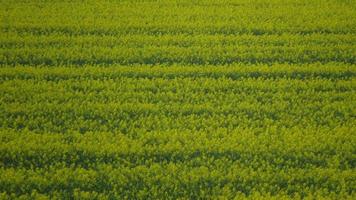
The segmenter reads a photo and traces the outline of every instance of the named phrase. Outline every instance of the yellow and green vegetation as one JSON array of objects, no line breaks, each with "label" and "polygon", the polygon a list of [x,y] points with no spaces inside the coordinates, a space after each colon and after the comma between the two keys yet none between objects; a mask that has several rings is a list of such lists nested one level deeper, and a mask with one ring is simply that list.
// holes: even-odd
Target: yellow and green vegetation
[{"label": "yellow and green vegetation", "polygon": [[120,0],[0,0],[0,199],[356,199],[356,0],[349,0]]}]

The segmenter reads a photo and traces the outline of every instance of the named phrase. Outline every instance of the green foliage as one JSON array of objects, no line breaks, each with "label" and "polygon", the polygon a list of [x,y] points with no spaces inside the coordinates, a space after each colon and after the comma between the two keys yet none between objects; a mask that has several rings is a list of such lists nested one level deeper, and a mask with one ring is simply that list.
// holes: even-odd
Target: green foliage
[{"label": "green foliage", "polygon": [[304,0],[253,0],[153,1],[149,0],[131,1],[87,1],[25,0],[19,1],[1,0],[0,5],[0,199],[356,199],[356,192],[356,105],[356,20],[355,0],[343,0],[308,1]]}]

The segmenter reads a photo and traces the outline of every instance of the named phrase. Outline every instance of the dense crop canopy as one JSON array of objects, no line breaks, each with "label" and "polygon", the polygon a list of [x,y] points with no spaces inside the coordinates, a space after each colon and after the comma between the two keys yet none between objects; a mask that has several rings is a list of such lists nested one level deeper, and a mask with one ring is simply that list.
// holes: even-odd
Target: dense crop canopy
[{"label": "dense crop canopy", "polygon": [[125,1],[107,0],[103,1],[87,0],[62,1],[52,0],[0,0],[0,199],[303,199],[356,199],[356,0],[205,0],[201,1],[149,0]]}]

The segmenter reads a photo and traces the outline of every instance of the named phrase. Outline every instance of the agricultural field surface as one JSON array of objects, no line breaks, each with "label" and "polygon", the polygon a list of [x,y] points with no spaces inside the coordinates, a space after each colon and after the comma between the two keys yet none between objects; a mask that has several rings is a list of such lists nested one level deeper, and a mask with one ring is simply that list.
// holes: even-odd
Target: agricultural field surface
[{"label": "agricultural field surface", "polygon": [[0,199],[194,199],[349,199],[356,200],[356,0],[70,0],[0,0]]}]

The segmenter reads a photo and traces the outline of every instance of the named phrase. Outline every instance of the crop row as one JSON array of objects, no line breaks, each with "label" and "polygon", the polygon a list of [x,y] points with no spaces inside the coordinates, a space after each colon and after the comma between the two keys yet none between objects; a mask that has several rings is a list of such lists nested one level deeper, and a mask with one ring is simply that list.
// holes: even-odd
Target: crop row
[{"label": "crop row", "polygon": [[292,63],[339,62],[355,64],[355,28],[353,6],[347,1],[339,2],[331,1],[323,2],[295,1],[282,2],[278,0],[271,1],[267,4],[262,1],[209,1],[204,2],[172,1],[149,1],[127,2],[106,1],[102,2],[89,1],[84,5],[79,2],[59,2],[37,1],[33,2],[21,1],[13,3],[4,0],[0,15],[2,22],[0,29],[0,65],[7,65],[108,65],[119,64],[123,65],[146,64],[182,64],[217,65],[237,63]]},{"label": "crop row", "polygon": [[[120,132],[131,135],[136,134],[138,130],[152,131],[157,130],[203,130],[211,132],[223,126],[231,130],[243,127],[253,127],[258,132],[262,132],[270,126],[287,127],[324,127],[351,126],[355,123],[354,90],[355,92],[353,66],[338,64],[329,66],[318,65],[294,66],[277,65],[272,67],[254,66],[190,67],[176,66],[166,67],[162,66],[150,67],[145,66],[127,67],[120,66],[112,67],[88,67],[84,68],[62,67],[51,68],[45,67],[7,67],[1,68],[1,115],[2,127],[12,128],[16,130],[28,129],[37,132],[56,132],[79,131],[83,133],[90,131],[99,131]],[[230,78],[234,76],[239,78]]]},{"label": "crop row", "polygon": [[133,48],[116,46],[111,48],[106,47],[94,46],[87,48],[81,46],[71,47],[60,47],[34,48],[26,47],[14,49],[0,49],[0,64],[14,65],[18,64],[39,65],[105,65],[120,64],[124,65],[141,64],[195,64],[202,65],[206,64],[215,65],[239,63],[307,63],[321,62],[323,63],[332,62],[339,62],[355,64],[355,56],[354,45],[345,44],[331,47],[309,46],[298,47],[298,46],[277,47],[271,46],[252,46],[248,47],[244,46],[203,47],[168,47],[153,47]]},{"label": "crop row", "polygon": [[[52,166],[68,166],[90,168],[94,168],[103,163],[110,164],[114,167],[133,167],[137,165],[160,163],[185,163],[189,166],[208,164],[222,167],[224,163],[209,162],[215,159],[226,159],[225,165],[238,164],[242,167],[248,167],[257,169],[262,166],[266,167],[270,170],[278,171],[282,169],[295,168],[307,169],[316,167],[327,168],[333,168],[343,170],[355,168],[355,156],[353,155],[355,138],[353,134],[355,127],[339,127],[329,130],[325,128],[316,129],[280,128],[271,126],[265,133],[255,134],[253,129],[243,128],[230,131],[223,127],[211,133],[203,131],[181,131],[175,130],[146,132],[142,130],[138,136],[131,136],[120,133],[98,132],[88,132],[84,134],[77,132],[70,132],[70,134],[38,133],[27,131],[16,131],[8,129],[1,129],[1,166],[7,168],[47,168]],[[339,160],[337,164],[334,159]]]},{"label": "crop row", "polygon": [[325,64],[317,63],[311,64],[297,64],[293,65],[281,64],[276,64],[270,65],[264,64],[250,65],[238,64],[221,66],[203,65],[205,66],[187,65],[142,65],[122,66],[123,65],[103,66],[95,66],[87,65],[80,67],[74,65],[70,66],[58,66],[54,67],[41,65],[37,66],[21,65],[10,66],[4,65],[0,67],[0,81],[13,80],[26,80],[51,81],[55,82],[67,80],[113,80],[125,78],[148,79],[160,78],[165,79],[188,78],[192,79],[197,78],[215,79],[222,78],[234,80],[253,78],[266,79],[279,79],[279,78],[300,80],[307,79],[349,80],[355,77],[356,69],[355,65],[339,63],[329,63]]},{"label": "crop row", "polygon": [[87,48],[94,46],[106,47],[108,48],[117,47],[140,48],[149,46],[156,47],[165,47],[169,46],[186,47],[219,47],[230,46],[246,47],[250,46],[269,47],[278,46],[282,48],[288,46],[308,46],[315,48],[315,46],[327,47],[329,48],[340,45],[346,45],[355,46],[356,40],[356,36],[353,34],[316,34],[306,35],[283,33],[285,34],[264,35],[258,36],[246,34],[238,35],[209,35],[205,34],[197,35],[182,34],[176,35],[168,34],[159,36],[155,36],[142,34],[128,34],[116,36],[114,35],[88,35],[72,36],[58,33],[54,33],[49,35],[17,34],[7,35],[3,32],[0,38],[0,48],[16,48],[27,47],[36,48],[61,47],[70,47],[74,48],[79,46]]},{"label": "crop row", "polygon": [[201,198],[216,197],[220,195],[233,197],[237,195],[251,195],[256,192],[266,195],[307,196],[311,194],[315,197],[316,193],[331,198],[352,198],[356,178],[353,170],[355,166],[354,147],[355,137],[353,136],[354,128],[337,128],[332,130],[298,129],[287,129],[281,130],[271,129],[263,134],[257,135],[251,130],[241,129],[232,132],[222,129],[213,133],[184,131],[146,132],[134,138],[120,134],[89,132],[82,134],[73,132],[67,135],[50,133],[16,132],[4,129],[0,132],[1,140],[1,169],[0,188],[10,194],[20,195],[35,192],[50,195],[74,195],[74,190],[94,192],[113,198],[143,198],[158,195],[157,198]]},{"label": "crop row", "polygon": [[195,2],[187,1],[137,1],[133,2],[103,1],[88,1],[84,4],[80,1],[65,2],[37,1],[32,2],[24,1],[15,2],[6,0],[2,2],[1,15],[4,22],[1,26],[5,32],[44,34],[62,33],[70,35],[84,35],[88,34],[105,35],[135,34],[140,33],[155,35],[168,34],[242,34],[246,33],[255,35],[289,33],[307,34],[314,33],[355,33],[355,20],[351,20],[355,15],[353,1],[318,1],[312,2],[303,0],[299,2],[274,0],[267,3],[263,1],[210,1]]}]

